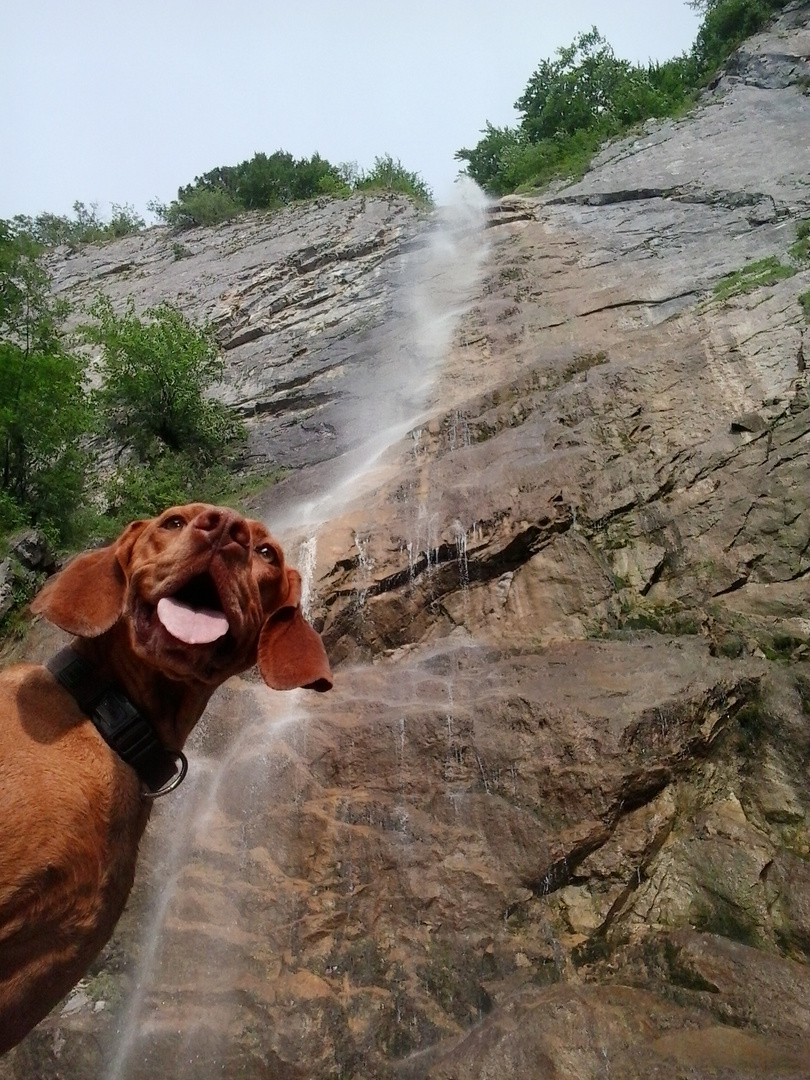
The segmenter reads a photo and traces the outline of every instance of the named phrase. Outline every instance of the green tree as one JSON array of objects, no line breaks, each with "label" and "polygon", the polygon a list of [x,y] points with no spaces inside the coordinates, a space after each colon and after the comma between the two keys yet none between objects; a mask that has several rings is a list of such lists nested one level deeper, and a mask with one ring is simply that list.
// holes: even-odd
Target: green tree
[{"label": "green tree", "polygon": [[612,48],[594,26],[589,32],[580,34],[570,46],[559,49],[555,61],[544,60],[532,76],[524,92],[514,106],[522,113],[521,132],[529,143],[593,130],[607,136],[648,117],[665,114],[672,105],[661,78],[652,78],[655,68],[644,68],[616,57]]},{"label": "green tree", "polygon": [[83,496],[87,463],[84,438],[92,424],[84,383],[85,361],[65,349],[62,331],[67,307],[50,296],[48,277],[39,261],[40,247],[8,222],[0,222],[0,531],[24,522],[42,525],[61,539],[69,535]]},{"label": "green tree", "polygon": [[101,347],[99,370],[103,385],[93,396],[109,432],[121,446],[133,452],[140,461],[149,461],[165,452],[191,452],[205,466],[222,456],[242,434],[242,425],[223,404],[208,397],[207,392],[222,376],[225,362],[210,328],[197,326],[173,305],[164,302],[146,311],[144,320],[137,316],[131,299],[122,313],[117,315],[109,298],[99,293],[88,311],[95,321],[82,327],[83,340]]},{"label": "green tree", "polygon": [[227,498],[232,488],[232,466],[245,438],[245,426],[226,405],[211,398],[209,391],[224,373],[222,354],[210,328],[196,325],[174,306],[164,302],[137,316],[131,299],[122,313],[116,313],[109,298],[99,293],[88,311],[94,321],[80,328],[84,341],[99,347],[101,387],[92,395],[106,433],[120,449],[118,464],[106,479],[104,490],[107,517],[113,523],[156,514],[168,505],[197,500],[216,502]]},{"label": "green tree", "polygon": [[486,126],[478,143],[471,149],[464,148],[456,152],[455,159],[467,162],[466,171],[476,182],[498,195],[512,189],[507,186],[503,188],[499,180],[499,174],[506,154],[519,153],[526,144],[522,142],[520,133],[517,129],[506,127],[500,128],[487,121]]},{"label": "green tree", "polygon": [[553,178],[582,174],[600,144],[646,119],[675,114],[692,102],[717,68],[743,40],[763,27],[774,13],[784,7],[789,0],[690,0],[690,5],[701,13],[703,20],[691,52],[665,62],[637,65],[618,58],[596,27],[578,36],[570,46],[558,49],[554,59],[542,61],[514,106],[522,116],[516,128],[498,128],[488,122],[476,147],[458,150],[455,157],[466,164],[466,173],[493,193],[504,194],[522,185],[539,185]]},{"label": "green tree", "polygon": [[500,128],[488,123],[479,143],[474,148],[457,151],[456,158],[467,162],[467,173],[494,193],[504,193],[529,180],[542,181],[554,175],[581,171],[601,141],[646,117],[662,115],[672,110],[673,100],[683,95],[677,69],[651,65],[647,69],[617,58],[612,48],[595,27],[579,35],[570,46],[558,49],[554,59],[541,61],[515,106],[521,117],[517,128]]},{"label": "green tree", "polygon": [[204,225],[212,225],[231,220],[238,216],[245,209],[225,189],[200,187],[192,189],[167,206],[158,206],[153,204],[155,211],[170,225],[181,228]]}]

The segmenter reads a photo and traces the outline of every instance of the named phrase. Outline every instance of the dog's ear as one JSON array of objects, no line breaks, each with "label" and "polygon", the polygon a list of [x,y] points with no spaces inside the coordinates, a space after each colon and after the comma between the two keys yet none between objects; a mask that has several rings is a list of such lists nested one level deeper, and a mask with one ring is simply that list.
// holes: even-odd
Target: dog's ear
[{"label": "dog's ear", "polygon": [[126,572],[135,541],[147,522],[137,521],[130,524],[113,544],[97,550],[78,555],[59,573],[49,580],[30,605],[31,611],[44,617],[67,632],[80,637],[96,637],[112,627],[122,614],[126,589]]},{"label": "dog's ear", "polygon": [[272,689],[289,690],[302,687],[322,692],[329,690],[333,685],[328,659],[320,636],[304,619],[300,609],[301,582],[299,573],[293,569],[286,569],[288,593],[285,603],[265,621],[258,641],[257,665],[264,680]]}]

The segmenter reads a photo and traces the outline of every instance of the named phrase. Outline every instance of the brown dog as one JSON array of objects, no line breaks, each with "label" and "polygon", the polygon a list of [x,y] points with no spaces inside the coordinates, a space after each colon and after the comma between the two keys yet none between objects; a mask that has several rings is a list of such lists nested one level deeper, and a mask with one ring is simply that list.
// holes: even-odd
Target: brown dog
[{"label": "brown dog", "polygon": [[266,683],[276,689],[331,688],[330,668],[320,638],[300,615],[300,575],[285,566],[282,549],[259,522],[244,519],[231,510],[200,504],[172,508],[154,520],[132,522],[111,546],[78,556],[40,591],[31,608],[78,637],[46,667],[21,663],[0,673],[0,1054],[15,1045],[79,979],[110,936],[133,883],[137,849],[156,789],[170,789],[185,773],[185,760],[180,751],[217,685],[256,663]]}]

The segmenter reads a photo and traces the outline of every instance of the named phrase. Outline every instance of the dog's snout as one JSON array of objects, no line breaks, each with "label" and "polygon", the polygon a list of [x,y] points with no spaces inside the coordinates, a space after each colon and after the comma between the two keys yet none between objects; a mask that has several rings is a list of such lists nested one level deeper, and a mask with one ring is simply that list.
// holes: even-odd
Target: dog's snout
[{"label": "dog's snout", "polygon": [[212,545],[224,546],[234,543],[247,552],[251,545],[251,536],[248,524],[243,518],[234,511],[217,507],[208,507],[197,515],[192,522],[193,527],[205,534]]}]

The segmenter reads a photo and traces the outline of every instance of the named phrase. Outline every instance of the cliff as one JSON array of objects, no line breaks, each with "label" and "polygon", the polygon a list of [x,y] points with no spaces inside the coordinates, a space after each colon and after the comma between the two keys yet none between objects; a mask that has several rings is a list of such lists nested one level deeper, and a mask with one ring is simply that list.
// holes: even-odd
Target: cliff
[{"label": "cliff", "polygon": [[284,467],[284,480],[251,496],[251,510],[279,532],[307,578],[309,614],[323,630],[338,676],[329,696],[274,695],[252,680],[235,680],[219,693],[194,741],[190,780],[154,814],[135,894],[101,965],[0,1067],[0,1077],[204,1077],[480,1079],[810,1077],[810,620],[810,406],[806,371],[810,342],[800,298],[810,287],[810,269],[742,293],[713,292],[721,277],[772,255],[788,266],[799,223],[810,217],[810,3],[792,3],[769,31],[749,40],[693,113],[606,148],[584,180],[539,197],[511,197],[488,207],[466,189],[454,210],[423,220],[405,201],[354,196],[173,237],[161,229],[53,261],[55,289],[77,300],[100,288],[143,305],[170,298],[217,325],[229,362],[222,394],[250,421],[252,468]]}]

